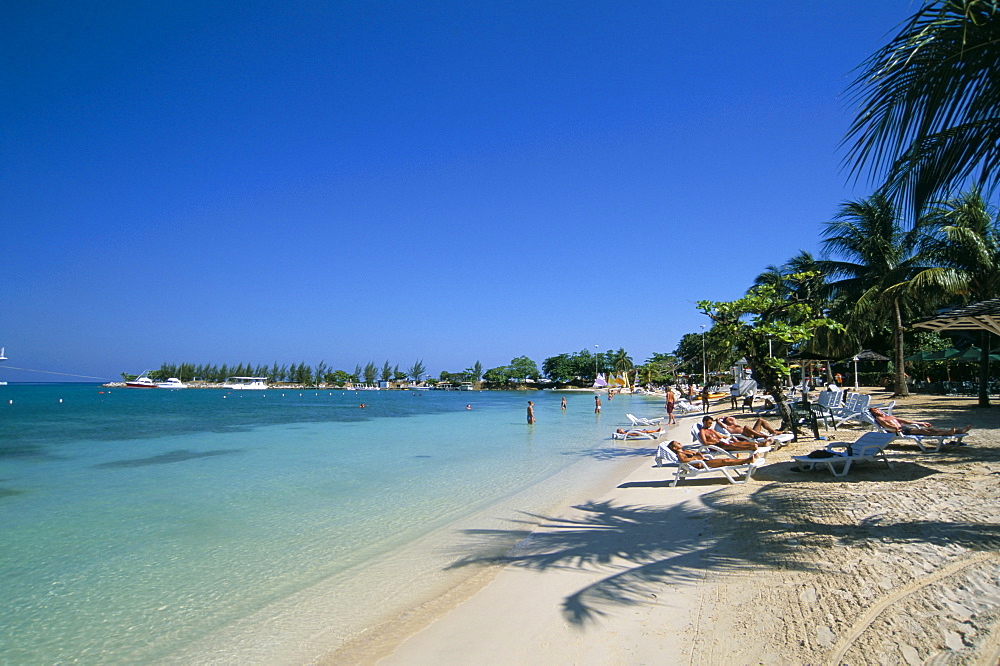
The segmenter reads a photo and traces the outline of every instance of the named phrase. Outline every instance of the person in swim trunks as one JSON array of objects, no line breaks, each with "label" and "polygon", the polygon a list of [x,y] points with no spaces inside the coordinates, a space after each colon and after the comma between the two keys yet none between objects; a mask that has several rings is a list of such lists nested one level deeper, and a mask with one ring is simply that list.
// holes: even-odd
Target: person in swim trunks
[{"label": "person in swim trunks", "polygon": [[903,418],[886,414],[877,408],[869,408],[870,412],[880,426],[886,430],[898,434],[907,435],[945,436],[968,433],[972,425],[967,425],[963,428],[956,427],[948,429],[934,428],[930,422],[920,422],[908,420]]}]

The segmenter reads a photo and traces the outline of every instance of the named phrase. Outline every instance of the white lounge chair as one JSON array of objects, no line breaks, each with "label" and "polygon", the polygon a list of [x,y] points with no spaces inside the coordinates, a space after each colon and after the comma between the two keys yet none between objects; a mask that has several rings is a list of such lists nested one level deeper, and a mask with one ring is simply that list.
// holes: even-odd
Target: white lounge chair
[{"label": "white lounge chair", "polygon": [[892,415],[896,402],[895,400],[891,400],[890,402],[884,405],[869,405],[869,409],[873,408],[877,408],[887,415]]},{"label": "white lounge chair", "polygon": [[[758,454],[758,459],[752,462],[748,460],[746,464],[717,467],[710,467],[703,461],[694,461],[690,463],[681,463],[674,452],[661,443],[654,458],[657,466],[663,466],[664,462],[677,465],[677,470],[671,486],[674,487],[682,480],[710,472],[721,472],[730,483],[737,484],[747,483],[758,468],[766,464],[766,460]],[[737,458],[732,454],[713,446],[703,447],[705,457],[709,459],[716,457]]]},{"label": "white lounge chair", "polygon": [[685,398],[680,398],[675,401],[675,411],[679,411],[682,416],[690,413],[699,411],[699,408],[697,407]]},{"label": "white lounge chair", "polygon": [[835,412],[844,406],[844,394],[841,390],[833,391],[826,390],[819,393],[817,401],[809,407],[817,417],[823,419],[825,424],[829,425],[834,423]]},{"label": "white lounge chair", "polygon": [[835,428],[849,421],[855,421],[864,422],[864,415],[868,413],[871,397],[867,394],[852,393],[846,400],[843,408],[834,411],[835,423]]},{"label": "white lounge chair", "polygon": [[890,464],[884,450],[888,444],[900,436],[893,433],[869,432],[863,434],[854,442],[831,442],[823,450],[830,454],[828,457],[792,456],[793,460],[797,461],[802,469],[813,470],[818,465],[826,466],[834,477],[842,477],[847,475],[853,463],[860,462],[872,462],[879,460],[885,462],[888,468]]},{"label": "white lounge chair", "polygon": [[[870,412],[866,412],[862,420],[873,426],[876,432],[893,434],[895,438],[913,441],[923,453],[939,453],[948,441],[954,441],[964,445],[963,439],[970,433],[959,433],[948,435],[933,435],[899,434],[893,433],[881,426]],[[888,413],[883,408],[883,412]]]},{"label": "white lounge chair", "polygon": [[656,426],[660,424],[665,417],[653,418],[643,418],[637,417],[632,414],[625,414],[633,427],[641,427]]}]

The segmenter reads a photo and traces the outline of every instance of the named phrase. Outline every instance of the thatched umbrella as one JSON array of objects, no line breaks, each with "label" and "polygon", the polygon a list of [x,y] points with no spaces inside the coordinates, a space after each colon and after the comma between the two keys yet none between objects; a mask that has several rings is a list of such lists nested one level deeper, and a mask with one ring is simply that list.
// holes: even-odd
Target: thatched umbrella
[{"label": "thatched umbrella", "polygon": [[854,369],[855,391],[859,390],[858,373],[858,369],[857,365],[859,361],[887,361],[891,360],[890,358],[872,350],[864,350],[854,355],[851,359],[845,359],[844,362],[848,361],[852,361],[854,365]]}]

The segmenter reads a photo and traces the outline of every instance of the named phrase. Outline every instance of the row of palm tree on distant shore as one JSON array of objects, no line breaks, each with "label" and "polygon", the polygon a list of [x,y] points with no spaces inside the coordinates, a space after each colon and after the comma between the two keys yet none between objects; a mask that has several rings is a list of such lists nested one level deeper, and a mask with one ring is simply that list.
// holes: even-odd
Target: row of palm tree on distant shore
[{"label": "row of palm tree on distant shore", "polygon": [[[170,377],[176,377],[183,381],[198,380],[215,383],[225,381],[228,377],[241,376],[263,377],[272,382],[287,382],[305,385],[358,383],[375,384],[380,381],[420,381],[426,377],[426,365],[419,359],[403,372],[398,365],[393,366],[387,361],[380,367],[371,361],[364,366],[357,365],[353,372],[332,369],[323,360],[313,367],[304,362],[282,365],[275,362],[271,366],[250,364],[226,365],[181,363],[177,364],[163,363],[159,369],[148,373],[153,380],[164,380]],[[472,381],[479,381],[483,373],[482,364],[478,361],[465,371]],[[135,377],[126,373],[121,373],[125,380]]]}]

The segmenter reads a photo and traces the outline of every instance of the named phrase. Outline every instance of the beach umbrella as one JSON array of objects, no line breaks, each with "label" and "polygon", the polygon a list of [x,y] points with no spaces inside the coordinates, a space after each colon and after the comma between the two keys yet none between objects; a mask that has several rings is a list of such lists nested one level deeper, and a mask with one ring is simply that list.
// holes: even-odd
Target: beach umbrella
[{"label": "beach umbrella", "polygon": [[[982,355],[981,349],[975,346],[971,346],[964,350],[955,350],[957,353],[949,359],[964,362],[980,362]],[[993,361],[1000,360],[1000,354],[995,353],[996,350],[992,350],[989,355],[989,360]]]},{"label": "beach umbrella", "polygon": [[849,359],[845,359],[840,362],[853,362],[854,369],[855,391],[859,390],[858,373],[858,369],[857,365],[859,361],[890,361],[889,357],[883,355],[877,352],[870,350],[863,350]]},{"label": "beach umbrella", "polygon": [[925,360],[931,361],[942,360],[949,360],[958,356],[962,353],[961,350],[953,348],[947,348],[942,350],[936,350],[925,354]]},{"label": "beach umbrella", "polygon": [[854,359],[860,361],[887,361],[892,360],[888,357],[872,350],[864,350],[855,355]]}]

